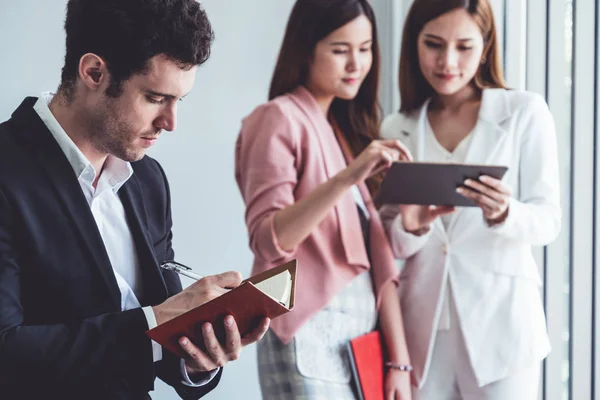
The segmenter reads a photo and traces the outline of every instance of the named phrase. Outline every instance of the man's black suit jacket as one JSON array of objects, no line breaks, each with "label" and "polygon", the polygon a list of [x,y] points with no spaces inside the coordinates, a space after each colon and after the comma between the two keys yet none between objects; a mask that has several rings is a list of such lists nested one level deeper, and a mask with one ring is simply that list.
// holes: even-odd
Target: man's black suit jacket
[{"label": "man's black suit jacket", "polygon": [[[218,385],[220,375],[205,387],[191,389],[181,383],[180,360],[164,349],[162,362],[153,363],[151,342],[145,334],[147,323],[141,308],[121,312],[119,288],[97,226],[71,165],[47,128],[33,108],[36,98],[26,98],[10,119],[0,125],[0,399],[147,399],[156,376],[175,388],[183,399],[198,399]],[[143,306],[156,305],[182,290],[177,274],[159,269],[159,263],[173,258],[169,188],[163,170],[156,161],[147,156],[132,165],[135,174],[118,191],[133,236],[141,267],[143,294],[140,302]]]}]

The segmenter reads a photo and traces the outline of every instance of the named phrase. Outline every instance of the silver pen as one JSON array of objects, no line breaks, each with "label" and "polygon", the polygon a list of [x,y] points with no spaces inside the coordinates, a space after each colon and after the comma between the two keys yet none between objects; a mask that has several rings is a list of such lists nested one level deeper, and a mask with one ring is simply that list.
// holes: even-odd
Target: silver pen
[{"label": "silver pen", "polygon": [[173,271],[179,274],[195,280],[199,280],[205,277],[204,276],[194,273],[190,267],[184,265],[173,260],[169,260],[160,265],[161,268],[171,271]]}]

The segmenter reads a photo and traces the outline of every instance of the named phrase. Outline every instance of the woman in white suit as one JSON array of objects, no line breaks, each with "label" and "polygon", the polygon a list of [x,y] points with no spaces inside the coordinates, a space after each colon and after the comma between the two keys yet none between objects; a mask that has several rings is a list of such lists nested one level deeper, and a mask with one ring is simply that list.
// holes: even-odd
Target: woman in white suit
[{"label": "woman in white suit", "polygon": [[385,205],[380,211],[397,257],[406,260],[400,278],[399,292],[416,387],[412,398],[418,400],[475,399],[498,400],[537,399],[541,360],[550,352],[540,291],[541,281],[530,246],[548,244],[556,238],[560,229],[558,162],[555,129],[552,116],[543,98],[537,94],[505,89],[499,58],[494,20],[489,0],[416,0],[408,15],[404,31],[400,67],[401,111],[387,117],[382,126],[382,137],[400,139],[409,149],[417,161],[504,165],[509,167],[503,181],[481,176],[480,181],[467,181],[456,191],[475,201],[478,207],[460,208],[407,205]]}]

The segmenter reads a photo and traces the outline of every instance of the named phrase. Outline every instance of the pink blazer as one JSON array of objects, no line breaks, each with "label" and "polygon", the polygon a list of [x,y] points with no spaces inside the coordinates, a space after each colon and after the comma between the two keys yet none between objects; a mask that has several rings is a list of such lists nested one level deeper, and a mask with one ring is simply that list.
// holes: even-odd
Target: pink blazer
[{"label": "pink blazer", "polygon": [[[274,213],[301,199],[347,166],[346,161],[332,129],[310,92],[301,86],[295,90],[258,107],[244,121],[236,144],[235,165],[235,176],[246,206],[245,218],[249,234],[249,243],[254,255],[253,273],[259,273],[294,258],[298,259],[297,285],[294,311],[272,321],[271,328],[285,344],[291,340],[299,328],[321,309],[357,275],[371,268],[364,244],[356,203],[350,190],[344,194],[336,205],[304,241],[289,252],[280,247],[273,229]],[[370,214],[371,256],[378,308],[380,306],[382,287],[390,280],[397,280],[398,270],[380,219],[365,184],[361,183],[359,188]]]}]

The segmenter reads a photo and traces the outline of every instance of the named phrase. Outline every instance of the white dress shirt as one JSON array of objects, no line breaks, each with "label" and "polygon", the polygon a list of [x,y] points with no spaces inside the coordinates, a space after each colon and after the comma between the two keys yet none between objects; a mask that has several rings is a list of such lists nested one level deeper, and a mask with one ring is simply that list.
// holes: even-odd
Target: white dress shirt
[{"label": "white dress shirt", "polygon": [[[139,262],[134,240],[127,222],[124,208],[118,196],[118,191],[133,174],[133,170],[129,162],[124,161],[111,155],[107,158],[95,189],[92,184],[96,178],[97,173],[92,165],[60,125],[48,107],[55,93],[47,92],[42,94],[34,106],[34,109],[54,137],[73,169],[93,215],[110,261],[121,295],[121,307],[123,311],[141,307],[138,298],[143,289]],[[218,371],[214,371],[206,378],[198,382],[192,382],[185,368],[185,361],[181,360],[181,370],[184,384],[194,387],[202,386],[211,381]],[[157,323],[152,307],[142,307],[149,329],[156,327]],[[162,347],[152,340],[153,362],[162,360]]]},{"label": "white dress shirt", "polygon": [[[472,136],[472,132],[462,139],[455,149],[451,152],[439,143],[428,119],[426,119],[426,128],[424,148],[424,161],[430,162],[447,163],[464,163],[468,151]],[[451,294],[450,279],[448,278],[446,284],[443,303],[439,321],[438,330],[446,330],[450,329],[451,318],[450,308]],[[444,227],[447,230],[453,214],[447,214],[440,217]]]}]

